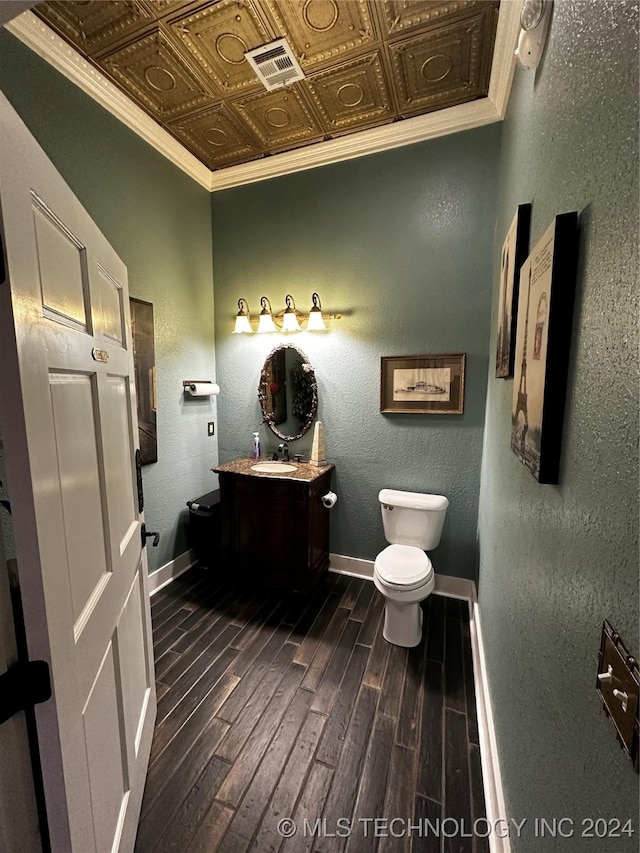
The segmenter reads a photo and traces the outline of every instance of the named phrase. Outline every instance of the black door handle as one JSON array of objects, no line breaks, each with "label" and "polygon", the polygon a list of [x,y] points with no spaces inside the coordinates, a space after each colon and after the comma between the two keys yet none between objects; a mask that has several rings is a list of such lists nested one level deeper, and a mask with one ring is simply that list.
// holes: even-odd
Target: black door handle
[{"label": "black door handle", "polygon": [[148,532],[144,523],[141,528],[141,532],[142,548],[146,547],[146,542],[147,538],[153,537],[152,547],[156,547],[159,543],[160,537],[160,532],[154,531]]}]

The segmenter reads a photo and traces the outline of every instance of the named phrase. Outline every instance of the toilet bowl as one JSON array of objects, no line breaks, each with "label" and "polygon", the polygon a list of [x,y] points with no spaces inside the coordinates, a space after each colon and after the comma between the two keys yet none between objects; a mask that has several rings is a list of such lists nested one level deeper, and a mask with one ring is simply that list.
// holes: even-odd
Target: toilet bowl
[{"label": "toilet bowl", "polygon": [[405,647],[414,647],[420,643],[422,634],[422,610],[420,603],[429,596],[435,585],[435,576],[432,564],[425,551],[436,547],[440,540],[448,503],[447,497],[384,489],[379,493],[385,536],[391,544],[378,554],[374,563],[373,581],[376,587],[385,598],[384,638],[392,644]]},{"label": "toilet bowl", "polygon": [[425,553],[418,547],[392,543],[379,554],[374,563],[374,584],[386,599],[383,635],[386,640],[395,645],[412,648],[420,643],[422,631],[422,609],[419,604],[434,590],[435,578],[431,562]]}]

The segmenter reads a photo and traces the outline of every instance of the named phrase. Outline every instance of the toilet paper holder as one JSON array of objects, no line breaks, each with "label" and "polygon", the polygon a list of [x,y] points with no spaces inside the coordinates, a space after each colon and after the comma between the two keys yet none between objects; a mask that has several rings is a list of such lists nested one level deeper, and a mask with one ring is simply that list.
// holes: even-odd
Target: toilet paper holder
[{"label": "toilet paper holder", "polygon": [[334,507],[338,499],[337,495],[334,492],[330,491],[321,497],[321,501],[324,507],[330,509]]},{"label": "toilet paper holder", "polygon": [[210,380],[183,380],[183,389],[192,396],[212,396],[220,394],[220,388],[217,384]]}]

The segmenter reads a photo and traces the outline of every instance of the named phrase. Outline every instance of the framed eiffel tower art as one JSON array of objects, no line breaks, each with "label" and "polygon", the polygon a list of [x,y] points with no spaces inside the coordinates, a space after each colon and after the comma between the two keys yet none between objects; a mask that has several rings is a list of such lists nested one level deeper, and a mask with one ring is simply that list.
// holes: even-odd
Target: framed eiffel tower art
[{"label": "framed eiffel tower art", "polygon": [[576,272],[578,233],[577,212],[558,214],[538,241],[521,268],[515,355],[515,370],[512,411],[511,449],[539,483],[557,483],[558,479],[569,355]]}]

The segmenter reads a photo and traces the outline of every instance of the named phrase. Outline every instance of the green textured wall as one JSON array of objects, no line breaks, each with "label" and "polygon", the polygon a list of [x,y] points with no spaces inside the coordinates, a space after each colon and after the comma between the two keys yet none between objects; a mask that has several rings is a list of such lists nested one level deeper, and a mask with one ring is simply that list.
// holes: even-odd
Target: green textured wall
[{"label": "green textured wall", "polygon": [[[602,619],[608,617],[638,655],[638,305],[638,4],[608,0],[600,3],[556,1],[547,53],[537,73],[517,70],[507,118],[503,127],[494,285],[498,280],[499,248],[517,203],[533,201],[532,242],[536,241],[557,212],[580,211],[580,256],[559,486],[539,486],[509,450],[510,410],[514,382],[493,379],[493,364],[489,372],[479,531],[481,552],[479,598],[509,817],[531,819],[521,840],[513,843],[517,851],[637,851],[638,779],[601,710],[594,686]],[[636,836],[589,841],[580,835],[583,818],[600,817],[636,820]],[[558,842],[533,837],[533,817],[574,818],[575,837]],[[494,286],[492,353],[496,338],[497,290]]]},{"label": "green textured wall", "polygon": [[[324,425],[328,459],[336,464],[334,487],[339,499],[332,516],[331,551],[370,560],[385,546],[377,494],[384,487],[445,494],[451,501],[441,544],[432,556],[437,573],[473,578],[477,570],[476,529],[490,323],[493,229],[500,129],[498,125],[213,194],[214,272],[218,377],[224,390],[219,401],[221,462],[250,453],[252,433],[261,421],[257,390],[263,360],[282,335],[232,336],[237,298],[246,297],[255,316],[262,294],[269,296],[276,311],[283,309],[285,293],[292,293],[300,310],[309,311],[312,291],[319,291],[325,311],[342,311],[342,321],[330,321],[328,333],[304,333],[288,339],[300,346],[316,369],[319,391],[319,416]],[[464,416],[381,415],[379,411],[380,356],[467,352],[466,396]],[[291,452],[309,452],[310,437],[292,445]],[[263,446],[274,448],[277,438],[262,428]]]},{"label": "green textured wall", "polygon": [[9,34],[0,31],[0,87],[127,266],[131,295],[154,303],[158,404],[158,463],[144,467],[146,526],[161,533],[160,547],[147,549],[151,571],[187,550],[180,516],[185,510],[185,501],[213,488],[214,481],[209,469],[217,463],[216,438],[207,438],[206,423],[216,417],[216,404],[208,399],[184,401],[182,389],[183,378],[211,379],[215,377],[211,242],[210,195]]}]

